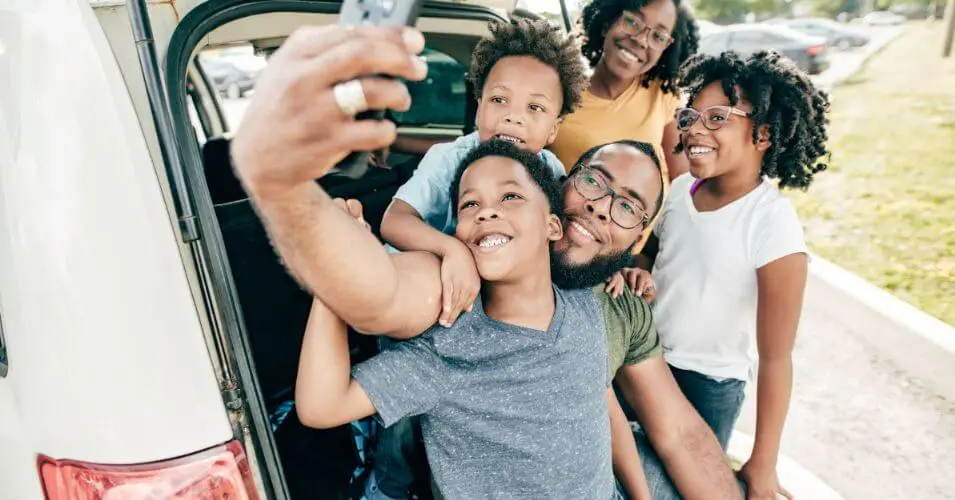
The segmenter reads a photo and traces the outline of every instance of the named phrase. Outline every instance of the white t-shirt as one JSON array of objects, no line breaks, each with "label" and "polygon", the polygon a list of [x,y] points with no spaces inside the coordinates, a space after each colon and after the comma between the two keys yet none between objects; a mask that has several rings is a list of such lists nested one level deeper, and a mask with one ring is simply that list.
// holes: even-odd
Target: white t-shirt
[{"label": "white t-shirt", "polygon": [[668,199],[655,231],[660,241],[660,248],[652,273],[658,295],[653,304],[654,319],[659,333],[666,360],[675,367],[698,372],[714,378],[748,380],[756,358],[757,269],[784,256],[807,251],[801,224],[791,202],[780,194],[777,188],[766,181],[745,196],[715,211],[699,212],[694,206],[690,191],[696,180],[688,173],[673,181]]}]

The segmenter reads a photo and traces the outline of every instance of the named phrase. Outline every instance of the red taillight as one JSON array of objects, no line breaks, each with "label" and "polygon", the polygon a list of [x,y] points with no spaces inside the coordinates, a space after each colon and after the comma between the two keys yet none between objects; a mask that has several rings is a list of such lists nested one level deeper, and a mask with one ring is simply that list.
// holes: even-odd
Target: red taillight
[{"label": "red taillight", "polygon": [[821,45],[816,45],[818,46],[812,46],[808,47],[807,52],[810,56],[818,56],[822,54],[825,50],[825,46]]},{"label": "red taillight", "polygon": [[219,500],[258,500],[245,452],[238,441],[232,441],[227,444],[192,455],[166,461],[134,465],[103,465],[86,463],[70,460],[58,460],[39,455],[38,466],[46,498],[50,500],[118,500],[174,499]]}]

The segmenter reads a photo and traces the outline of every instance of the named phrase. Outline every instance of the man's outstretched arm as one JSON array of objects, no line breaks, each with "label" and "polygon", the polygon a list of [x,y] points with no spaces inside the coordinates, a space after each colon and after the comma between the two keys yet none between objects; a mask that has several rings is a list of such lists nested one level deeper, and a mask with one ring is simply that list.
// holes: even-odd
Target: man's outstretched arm
[{"label": "man's outstretched arm", "polygon": [[677,490],[687,499],[742,499],[741,490],[714,434],[683,394],[672,375],[662,355],[656,355],[639,363],[625,366],[619,371],[616,379],[626,399],[636,412],[650,442],[662,461]]},{"label": "man's outstretched arm", "polygon": [[425,76],[428,66],[415,55],[425,46],[420,32],[405,28],[362,27],[350,30],[339,27],[304,27],[292,34],[275,54],[256,85],[256,91],[232,144],[231,153],[237,174],[263,220],[274,246],[294,276],[346,322],[369,332],[387,326],[375,322],[404,295],[399,272],[379,242],[314,183],[351,151],[379,149],[393,143],[396,133],[394,124],[383,120],[357,120],[337,104],[336,85],[358,77],[369,109],[407,110],[410,106],[410,96],[401,81],[363,76],[385,74],[417,81]]}]

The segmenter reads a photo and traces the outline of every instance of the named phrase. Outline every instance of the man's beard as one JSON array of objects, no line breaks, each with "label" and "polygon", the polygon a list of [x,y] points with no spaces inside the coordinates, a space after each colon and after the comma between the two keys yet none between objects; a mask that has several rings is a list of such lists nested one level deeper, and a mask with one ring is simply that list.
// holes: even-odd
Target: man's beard
[{"label": "man's beard", "polygon": [[631,252],[636,243],[618,254],[606,256],[598,256],[588,263],[582,264],[573,264],[566,262],[566,255],[556,251],[552,251],[551,266],[552,281],[555,285],[563,289],[575,289],[590,288],[603,283],[611,276],[625,267],[632,266],[633,258]]}]

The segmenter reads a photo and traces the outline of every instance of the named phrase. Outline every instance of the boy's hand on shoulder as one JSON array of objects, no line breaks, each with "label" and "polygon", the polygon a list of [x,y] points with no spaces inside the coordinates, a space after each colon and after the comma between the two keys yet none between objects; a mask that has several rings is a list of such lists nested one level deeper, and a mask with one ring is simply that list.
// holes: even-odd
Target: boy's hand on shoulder
[{"label": "boy's hand on shoulder", "polygon": [[631,292],[642,297],[648,302],[652,302],[656,295],[656,290],[650,272],[640,268],[624,268],[607,280],[605,290],[608,293],[615,299],[622,293],[625,288],[629,288]]},{"label": "boy's hand on shoulder", "polygon": [[456,241],[441,255],[442,309],[438,324],[449,328],[463,311],[470,311],[480,289],[480,278],[472,254],[464,244]]}]

